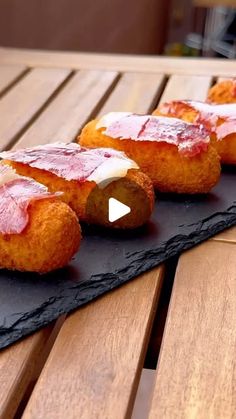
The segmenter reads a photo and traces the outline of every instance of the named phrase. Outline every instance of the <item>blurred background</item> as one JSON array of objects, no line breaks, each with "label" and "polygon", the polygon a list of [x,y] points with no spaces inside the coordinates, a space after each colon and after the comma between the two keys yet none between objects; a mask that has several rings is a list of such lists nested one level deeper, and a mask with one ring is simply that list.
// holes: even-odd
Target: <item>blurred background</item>
[{"label": "blurred background", "polygon": [[236,58],[236,0],[74,0],[0,0],[0,45],[4,46],[41,49],[68,50],[80,51],[143,54],[161,54],[181,56],[214,56],[232,58]]}]

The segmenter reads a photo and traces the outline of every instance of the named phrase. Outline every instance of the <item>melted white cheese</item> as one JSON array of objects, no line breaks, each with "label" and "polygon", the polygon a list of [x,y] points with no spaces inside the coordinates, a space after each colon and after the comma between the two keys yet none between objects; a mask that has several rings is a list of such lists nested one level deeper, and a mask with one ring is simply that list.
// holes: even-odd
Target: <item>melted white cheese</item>
[{"label": "melted white cheese", "polygon": [[115,180],[126,176],[129,169],[139,169],[139,166],[133,161],[129,159],[123,159],[112,157],[105,161],[89,176],[87,180],[91,181],[95,181],[98,186],[102,189],[106,187],[110,183]]},{"label": "melted white cheese", "polygon": [[130,112],[110,112],[102,117],[98,122],[96,125],[96,129],[105,128],[109,127],[109,125],[119,120],[124,117],[133,114]]}]

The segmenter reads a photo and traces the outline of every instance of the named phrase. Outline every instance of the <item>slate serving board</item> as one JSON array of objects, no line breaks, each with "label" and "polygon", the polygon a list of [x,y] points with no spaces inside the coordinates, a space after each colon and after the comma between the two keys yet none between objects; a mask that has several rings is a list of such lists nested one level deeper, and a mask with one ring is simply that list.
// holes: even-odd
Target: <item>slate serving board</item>
[{"label": "slate serving board", "polygon": [[24,336],[49,323],[63,313],[68,312],[112,289],[184,250],[192,247],[198,243],[231,226],[236,224],[236,168],[228,168],[222,175],[220,182],[209,195],[194,197],[178,197],[163,195],[158,196],[153,216],[149,224],[141,229],[131,232],[112,231],[91,227],[84,227],[84,237],[80,251],[68,267],[53,273],[42,276],[35,274],[15,273],[4,270],[0,271],[0,349]]}]

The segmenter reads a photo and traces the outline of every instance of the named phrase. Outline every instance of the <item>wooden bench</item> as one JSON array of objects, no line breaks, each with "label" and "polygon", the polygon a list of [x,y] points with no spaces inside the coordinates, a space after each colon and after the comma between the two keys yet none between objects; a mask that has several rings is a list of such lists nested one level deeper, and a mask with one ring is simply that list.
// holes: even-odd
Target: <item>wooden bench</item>
[{"label": "wooden bench", "polygon": [[[62,317],[54,324],[0,351],[0,418],[48,419],[101,418],[207,418],[232,418],[236,416],[235,377],[236,315],[236,227],[181,255],[179,259],[160,266],[78,310],[71,315]],[[1,148],[19,147],[58,140],[73,141],[85,122],[94,116],[112,110],[130,110],[136,112],[149,112],[161,101],[184,98],[205,99],[208,89],[216,77],[227,77],[235,74],[235,62],[223,60],[192,60],[157,57],[136,57],[15,50],[0,48],[0,128]]]}]

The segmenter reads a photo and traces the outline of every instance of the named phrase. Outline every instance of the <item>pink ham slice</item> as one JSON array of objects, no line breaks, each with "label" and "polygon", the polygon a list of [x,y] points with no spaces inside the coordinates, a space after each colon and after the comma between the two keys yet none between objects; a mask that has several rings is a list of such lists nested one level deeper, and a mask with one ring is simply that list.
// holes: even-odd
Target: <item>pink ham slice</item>
[{"label": "pink ham slice", "polygon": [[236,133],[236,104],[230,104],[214,105],[202,102],[186,100],[187,101],[175,101],[161,105],[161,110],[165,112],[169,112],[174,115],[177,110],[177,116],[181,116],[182,110],[186,109],[186,107],[198,111],[198,115],[196,118],[195,122],[203,125],[212,132],[215,132],[219,140],[231,134]]},{"label": "pink ham slice", "polygon": [[206,103],[191,101],[190,100],[189,104],[195,109],[199,111],[199,116],[196,122],[206,124],[211,131],[216,133],[218,140],[222,139],[228,135],[236,133],[236,104],[211,105]]},{"label": "pink ham slice", "polygon": [[[0,165],[0,180],[1,184],[0,189],[0,233],[5,234],[20,234],[28,224],[29,220],[29,216],[27,210],[31,201],[57,196],[55,194],[49,193],[47,187],[38,183],[35,181],[25,177],[17,175],[13,169],[7,166]],[[6,182],[3,181],[5,177]]]},{"label": "pink ham slice", "polygon": [[140,115],[129,113],[117,113],[117,119],[115,116],[116,113],[111,113],[102,118],[99,122],[97,128],[104,128],[103,133],[105,135],[122,140],[129,139],[136,141],[148,141],[163,142],[177,146],[180,153],[187,156],[193,156],[207,150],[210,140],[208,131],[201,125],[191,124],[176,118],[171,118],[149,115]]},{"label": "pink ham slice", "polygon": [[21,150],[5,152],[0,153],[0,157],[20,163],[29,165],[31,167],[48,171],[56,175],[69,181],[74,180],[80,182],[86,181],[102,164],[111,159],[118,159],[129,162],[131,160],[127,158],[124,153],[109,148],[89,149],[73,143],[69,144],[59,143],[54,143]]}]

